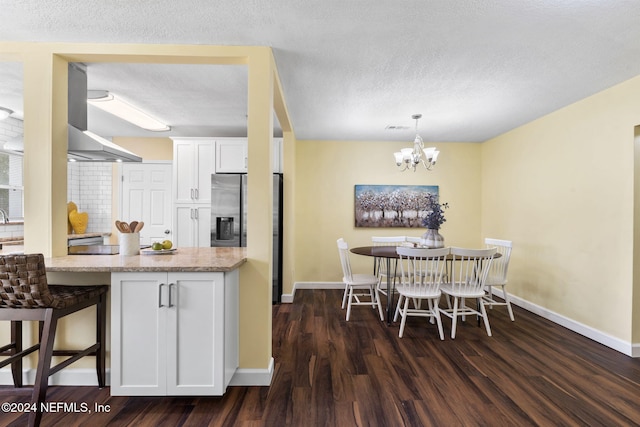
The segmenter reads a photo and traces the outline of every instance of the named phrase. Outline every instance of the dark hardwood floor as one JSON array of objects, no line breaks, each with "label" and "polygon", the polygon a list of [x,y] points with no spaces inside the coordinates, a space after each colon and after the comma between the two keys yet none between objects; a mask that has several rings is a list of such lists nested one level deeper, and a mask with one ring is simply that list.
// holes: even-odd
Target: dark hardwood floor
[{"label": "dark hardwood floor", "polygon": [[[275,373],[271,387],[230,387],[223,398],[197,398],[110,397],[108,388],[101,390],[91,387],[49,387],[48,401],[85,404],[93,411],[95,404],[109,405],[109,411],[100,413],[45,413],[42,426],[394,426],[619,426],[640,425],[640,361],[628,357],[514,306],[516,320],[512,324],[503,306],[488,312],[494,337],[489,337],[473,318],[460,326],[455,340],[449,339],[450,321],[443,318],[446,338],[440,342],[435,326],[423,319],[409,318],[404,338],[398,338],[398,325],[386,326],[369,307],[354,307],[350,323],[344,320],[345,312],[340,309],[342,292],[337,290],[301,290],[296,293],[294,303],[274,306],[273,313]],[[25,426],[26,415],[0,414],[0,425]],[[5,402],[26,401],[26,397],[0,398]]]}]

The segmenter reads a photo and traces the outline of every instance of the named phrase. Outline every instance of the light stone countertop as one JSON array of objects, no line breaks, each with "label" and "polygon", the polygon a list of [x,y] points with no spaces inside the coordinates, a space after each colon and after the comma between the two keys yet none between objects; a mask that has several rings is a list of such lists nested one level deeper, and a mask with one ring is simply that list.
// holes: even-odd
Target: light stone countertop
[{"label": "light stone countertop", "polygon": [[179,248],[171,254],[156,254],[150,255],[142,254],[133,256],[111,255],[70,255],[58,257],[45,258],[45,264],[47,271],[54,272],[225,272],[237,269],[246,261],[246,248],[207,248]]}]

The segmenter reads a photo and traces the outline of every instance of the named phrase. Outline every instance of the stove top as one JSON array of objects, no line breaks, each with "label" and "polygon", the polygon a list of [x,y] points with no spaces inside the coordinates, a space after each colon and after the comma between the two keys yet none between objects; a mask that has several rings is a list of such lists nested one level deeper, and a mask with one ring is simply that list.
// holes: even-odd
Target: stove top
[{"label": "stove top", "polygon": [[[119,245],[80,245],[76,246],[72,246],[68,247],[68,255],[112,255],[119,254]],[[141,245],[140,248],[143,249],[150,247],[150,245]]]}]

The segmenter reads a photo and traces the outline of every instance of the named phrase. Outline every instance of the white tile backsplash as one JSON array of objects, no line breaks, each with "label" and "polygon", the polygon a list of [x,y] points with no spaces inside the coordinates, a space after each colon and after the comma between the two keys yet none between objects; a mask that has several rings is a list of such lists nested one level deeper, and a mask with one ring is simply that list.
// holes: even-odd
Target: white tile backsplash
[{"label": "white tile backsplash", "polygon": [[73,201],[78,207],[79,212],[87,212],[89,215],[89,222],[87,228],[87,232],[107,232],[111,230],[112,188],[112,163],[85,162],[68,163],[68,201]]}]

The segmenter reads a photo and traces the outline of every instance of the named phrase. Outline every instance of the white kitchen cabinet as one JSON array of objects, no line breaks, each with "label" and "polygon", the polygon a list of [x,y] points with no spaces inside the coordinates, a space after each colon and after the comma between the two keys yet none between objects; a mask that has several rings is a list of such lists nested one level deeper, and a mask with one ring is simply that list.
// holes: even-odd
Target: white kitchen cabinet
[{"label": "white kitchen cabinet", "polygon": [[[248,142],[246,138],[231,138],[227,139],[216,139],[215,158],[216,164],[215,169],[215,173],[246,173],[248,169]],[[281,163],[282,153],[282,138],[273,138],[274,145],[273,149],[272,170],[275,174],[282,171]]]},{"label": "white kitchen cabinet", "polygon": [[238,365],[238,270],[227,272],[112,272],[111,291],[111,395],[149,395],[207,395],[218,396],[223,395]]},{"label": "white kitchen cabinet", "polygon": [[209,204],[211,200],[211,174],[214,173],[215,157],[215,140],[207,138],[175,138],[173,141],[173,160],[174,168],[173,172],[174,180],[174,203],[194,203]]},{"label": "white kitchen cabinet", "polygon": [[215,148],[215,153],[216,160],[215,173],[247,173],[247,162],[248,142],[246,138],[232,138],[230,139],[216,139]]},{"label": "white kitchen cabinet", "polygon": [[174,230],[174,243],[176,247],[207,247],[211,246],[211,205],[180,204],[176,204],[174,212],[175,223]]}]

